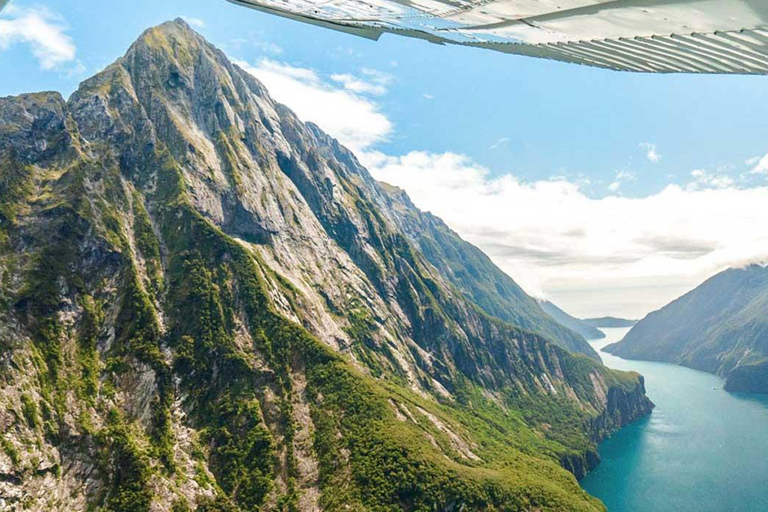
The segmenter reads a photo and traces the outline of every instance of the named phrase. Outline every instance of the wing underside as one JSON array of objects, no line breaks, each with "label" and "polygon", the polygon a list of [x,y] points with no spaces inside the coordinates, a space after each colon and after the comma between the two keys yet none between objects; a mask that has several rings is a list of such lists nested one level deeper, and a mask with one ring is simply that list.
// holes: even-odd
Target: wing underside
[{"label": "wing underside", "polygon": [[377,40],[385,32],[424,39],[441,44],[457,44],[624,71],[668,73],[678,72],[701,73],[768,74],[768,0],[228,0],[234,3],[290,18]]}]

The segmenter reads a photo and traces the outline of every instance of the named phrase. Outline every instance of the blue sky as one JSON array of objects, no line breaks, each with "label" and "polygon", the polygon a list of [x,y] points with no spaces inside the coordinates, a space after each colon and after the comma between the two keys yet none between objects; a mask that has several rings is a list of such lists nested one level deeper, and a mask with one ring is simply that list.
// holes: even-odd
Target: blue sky
[{"label": "blue sky", "polygon": [[[104,2],[91,0],[31,2],[16,0],[16,7],[44,6],[61,15],[75,44],[82,71],[43,71],[24,45],[12,45],[0,55],[0,96],[41,89],[55,89],[67,94],[83,79],[118,57],[144,28],[181,15],[203,20],[205,26],[195,28],[233,57],[248,60],[266,56],[317,70],[320,74],[357,73],[362,66],[391,74],[396,80],[381,103],[397,129],[380,149],[400,154],[416,147],[435,152],[452,151],[465,153],[496,172],[512,171],[527,179],[585,174],[597,182],[591,192],[602,195],[618,170],[633,171],[638,179],[625,189],[624,194],[645,194],[661,188],[683,169],[710,168],[736,164],[767,151],[768,106],[765,77],[670,75],[666,76],[619,73],[459,47],[442,47],[424,42],[384,35],[377,43],[244,9],[222,0]],[[647,160],[640,143],[655,143],[663,159],[655,164]],[[499,139],[502,143],[490,150]]]},{"label": "blue sky", "polygon": [[[624,314],[639,317],[722,268],[768,254],[768,241],[750,234],[763,219],[758,205],[767,203],[768,157],[762,167],[759,159],[768,153],[768,78],[740,76],[654,75],[619,73],[468,48],[436,45],[387,35],[374,42],[248,10],[221,0],[103,2],[94,0],[17,0],[0,18],[0,96],[39,90],[60,90],[66,97],[80,82],[120,56],[145,28],[180,16],[231,57],[263,79],[274,96],[354,147],[377,177],[405,187],[420,207],[434,211],[537,295],[550,296],[577,314]],[[369,137],[362,141],[344,140],[344,132],[327,113],[313,111],[316,91],[350,106],[346,129],[353,131],[370,119]]]}]

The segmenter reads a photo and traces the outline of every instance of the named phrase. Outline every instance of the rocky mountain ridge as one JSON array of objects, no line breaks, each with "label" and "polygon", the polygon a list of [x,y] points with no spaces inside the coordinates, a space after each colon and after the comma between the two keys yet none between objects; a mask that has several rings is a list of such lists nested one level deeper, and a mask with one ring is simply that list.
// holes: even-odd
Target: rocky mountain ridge
[{"label": "rocky mountain ridge", "polygon": [[404,232],[389,195],[339,143],[271,99],[263,86],[179,20],[147,30],[121,59],[84,83],[66,102],[58,93],[38,93],[0,99],[0,423],[0,508],[42,510],[295,510],[342,509],[603,510],[601,503],[581,491],[575,479],[597,463],[596,441],[651,410],[640,375],[611,371],[589,357],[572,354],[546,338],[488,314]]},{"label": "rocky mountain ridge", "polygon": [[491,315],[526,330],[538,332],[566,349],[599,359],[595,350],[586,342],[584,333],[555,317],[538,301],[529,295],[508,275],[491,262],[489,257],[476,247],[462,239],[439,218],[429,213],[420,211],[403,190],[381,182],[381,188],[388,193],[388,199],[380,207],[392,212],[392,216],[400,228],[417,246],[426,259],[470,300]]}]

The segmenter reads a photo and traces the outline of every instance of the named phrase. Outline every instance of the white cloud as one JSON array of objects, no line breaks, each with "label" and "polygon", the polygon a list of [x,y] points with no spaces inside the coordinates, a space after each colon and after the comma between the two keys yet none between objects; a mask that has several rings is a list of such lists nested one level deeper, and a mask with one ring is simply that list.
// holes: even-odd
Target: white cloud
[{"label": "white cloud", "polygon": [[489,147],[490,151],[496,149],[501,145],[508,143],[511,140],[507,137],[500,137],[496,142]]},{"label": "white cloud", "polygon": [[364,68],[359,71],[364,76],[360,77],[350,74],[333,74],[330,78],[335,82],[342,84],[343,88],[354,93],[361,94],[382,95],[387,92],[387,87],[392,83],[392,76],[369,68]]},{"label": "white cloud", "polygon": [[0,19],[0,50],[4,50],[15,44],[25,44],[29,46],[33,54],[43,70],[64,69],[65,64],[73,64],[79,69],[83,67],[76,59],[76,46],[71,37],[65,34],[67,27],[63,19],[45,7],[24,8],[11,5],[4,11],[8,19]]},{"label": "white cloud", "polygon": [[662,154],[658,153],[656,144],[651,143],[647,142],[644,142],[639,144],[640,147],[646,151],[646,157],[650,162],[654,163],[658,163],[662,158]]},{"label": "white cloud", "polygon": [[747,165],[752,167],[749,174],[768,174],[768,154],[761,157],[754,157],[746,161]]},{"label": "white cloud", "polygon": [[434,100],[434,96],[430,94],[426,93],[424,93],[423,96],[426,100]]},{"label": "white cloud", "polygon": [[[439,216],[464,237],[488,253],[496,263],[534,294],[552,296],[578,314],[599,314],[598,303],[608,312],[638,315],[660,306],[722,268],[746,260],[763,260],[768,254],[768,232],[754,227],[768,224],[768,187],[739,189],[722,182],[701,183],[695,190],[671,184],[658,193],[642,198],[628,198],[611,195],[601,198],[590,197],[579,185],[561,178],[545,181],[525,182],[511,174],[495,176],[466,156],[450,153],[413,152],[398,158],[372,153],[362,158],[376,178],[405,189],[419,207]],[[632,298],[628,304],[618,305],[628,297]]]},{"label": "white cloud", "polygon": [[394,77],[390,74],[374,69],[365,67],[360,69],[360,72],[365,76],[372,82],[386,86],[390,85],[394,81]]},{"label": "white cloud", "polygon": [[326,82],[315,71],[264,58],[253,65],[242,61],[235,61],[239,66],[261,80],[275,99],[291,108],[304,121],[312,121],[354,151],[360,152],[368,149],[375,144],[386,140],[392,130],[392,123],[380,110],[377,104],[353,90],[335,87],[332,83]]},{"label": "white cloud", "polygon": [[626,182],[636,181],[636,175],[631,172],[622,170],[617,172],[614,181],[608,185],[608,189],[610,192],[617,193],[620,189],[622,185]]},{"label": "white cloud", "polygon": [[202,19],[194,17],[185,16],[181,16],[181,17],[185,22],[191,26],[198,28],[203,28],[207,25],[205,23]]},{"label": "white cloud", "polygon": [[736,185],[736,181],[732,177],[722,173],[711,173],[700,169],[696,169],[691,172],[692,179],[694,180],[686,185],[686,188],[694,190],[705,188],[710,188],[719,189],[732,187]]},{"label": "white cloud", "polygon": [[616,180],[629,181],[634,181],[636,180],[636,176],[633,172],[627,171],[621,170],[623,171],[619,171],[616,175]]},{"label": "white cloud", "polygon": [[382,95],[386,93],[387,89],[384,85],[368,82],[350,74],[335,74],[331,76],[331,80],[342,84],[343,88],[354,93],[363,94]]}]

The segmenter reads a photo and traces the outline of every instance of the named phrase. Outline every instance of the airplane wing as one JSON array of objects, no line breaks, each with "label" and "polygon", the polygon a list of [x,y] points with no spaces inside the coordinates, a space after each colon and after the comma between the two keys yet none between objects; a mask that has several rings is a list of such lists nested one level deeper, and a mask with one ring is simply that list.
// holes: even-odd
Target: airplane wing
[{"label": "airplane wing", "polygon": [[277,15],[373,39],[389,33],[424,39],[437,44],[456,44],[623,71],[667,73],[768,74],[768,0],[228,0],[234,3]]},{"label": "airplane wing", "polygon": [[6,6],[10,3],[11,0],[0,0],[0,13],[2,13],[2,12]]}]

